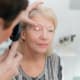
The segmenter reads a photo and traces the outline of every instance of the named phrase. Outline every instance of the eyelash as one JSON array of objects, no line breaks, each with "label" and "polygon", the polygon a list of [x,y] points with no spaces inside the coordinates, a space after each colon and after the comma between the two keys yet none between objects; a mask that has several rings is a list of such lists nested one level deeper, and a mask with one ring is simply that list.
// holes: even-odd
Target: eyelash
[{"label": "eyelash", "polygon": [[48,30],[49,32],[53,32],[55,30]]}]

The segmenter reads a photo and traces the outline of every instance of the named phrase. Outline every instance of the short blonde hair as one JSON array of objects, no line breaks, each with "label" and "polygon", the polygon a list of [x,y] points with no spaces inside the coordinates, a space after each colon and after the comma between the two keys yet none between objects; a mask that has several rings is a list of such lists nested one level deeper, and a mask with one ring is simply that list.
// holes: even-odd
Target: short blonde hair
[{"label": "short blonde hair", "polygon": [[39,6],[39,7],[35,9],[30,12],[29,17],[32,17],[37,15],[38,14],[42,15],[48,19],[52,21],[55,27],[57,26],[57,18],[55,14],[52,9],[47,7],[41,6]]},{"label": "short blonde hair", "polygon": [[[57,25],[57,18],[55,14],[52,9],[47,7],[41,6],[37,8],[32,10],[29,15],[30,18],[35,17],[37,15],[41,15],[52,21],[52,22],[55,28]],[[28,24],[29,23],[21,23],[22,27],[21,26],[22,30],[26,28]]]}]

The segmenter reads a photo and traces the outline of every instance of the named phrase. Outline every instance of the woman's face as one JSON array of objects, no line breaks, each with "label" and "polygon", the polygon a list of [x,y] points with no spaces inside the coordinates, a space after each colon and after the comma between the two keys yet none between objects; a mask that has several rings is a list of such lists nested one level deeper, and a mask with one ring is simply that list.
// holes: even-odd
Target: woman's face
[{"label": "woman's face", "polygon": [[54,32],[54,25],[52,21],[48,19],[43,16],[39,15],[37,15],[32,18],[37,24],[40,24],[36,26],[30,25],[25,29],[27,30],[24,30],[23,34],[26,44],[27,47],[32,51],[36,52],[37,53],[41,53],[42,54],[46,52],[50,46],[50,44],[51,44]]}]

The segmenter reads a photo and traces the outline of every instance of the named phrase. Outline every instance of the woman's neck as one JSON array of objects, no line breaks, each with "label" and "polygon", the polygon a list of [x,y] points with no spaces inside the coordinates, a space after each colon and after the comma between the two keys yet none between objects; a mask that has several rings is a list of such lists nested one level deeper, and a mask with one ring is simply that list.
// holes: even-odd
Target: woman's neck
[{"label": "woman's neck", "polygon": [[45,54],[42,54],[35,52],[26,46],[22,49],[23,57],[23,61],[34,62],[38,62],[45,59]]},{"label": "woman's neck", "polygon": [[23,54],[23,58],[21,62],[21,66],[23,70],[25,73],[26,74],[30,76],[35,77],[39,75],[43,72],[45,65],[45,60],[46,62],[45,55],[42,55],[38,53],[36,53],[29,48],[25,47],[24,48],[23,50],[22,48]]}]

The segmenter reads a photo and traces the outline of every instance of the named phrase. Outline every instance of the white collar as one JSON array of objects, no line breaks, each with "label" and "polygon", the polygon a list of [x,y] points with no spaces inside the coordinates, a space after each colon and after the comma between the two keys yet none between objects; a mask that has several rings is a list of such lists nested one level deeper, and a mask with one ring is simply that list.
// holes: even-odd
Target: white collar
[{"label": "white collar", "polygon": [[4,51],[9,48],[10,44],[11,46],[12,41],[13,40],[9,39],[0,44],[0,57],[3,53],[4,55]]}]

